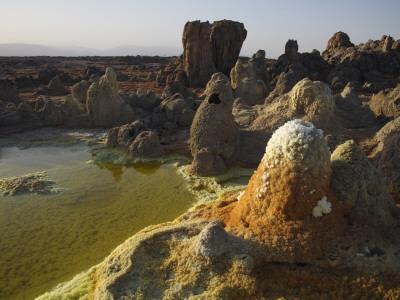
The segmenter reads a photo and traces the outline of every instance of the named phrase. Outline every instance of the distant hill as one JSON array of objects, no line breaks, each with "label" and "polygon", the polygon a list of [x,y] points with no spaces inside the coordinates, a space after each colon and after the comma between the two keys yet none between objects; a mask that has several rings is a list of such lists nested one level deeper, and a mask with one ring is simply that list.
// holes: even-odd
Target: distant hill
[{"label": "distant hill", "polygon": [[128,55],[171,56],[179,55],[182,51],[180,48],[161,46],[145,46],[125,45],[103,50],[72,46],[60,47],[54,47],[37,44],[13,43],[9,44],[0,44],[0,56],[124,56]]}]

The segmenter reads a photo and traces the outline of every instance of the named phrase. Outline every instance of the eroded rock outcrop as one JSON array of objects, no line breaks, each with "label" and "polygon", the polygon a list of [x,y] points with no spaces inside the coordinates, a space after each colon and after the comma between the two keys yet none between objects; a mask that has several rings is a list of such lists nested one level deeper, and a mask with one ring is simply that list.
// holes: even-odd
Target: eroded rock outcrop
[{"label": "eroded rock outcrop", "polygon": [[376,117],[381,118],[385,118],[389,119],[396,118],[400,116],[400,83],[395,88],[381,91],[377,94],[373,95],[369,103],[371,109],[374,113]]},{"label": "eroded rock outcrop", "polygon": [[336,94],[334,98],[336,106],[336,115],[343,127],[352,129],[365,128],[370,128],[376,126],[376,122],[375,117],[373,113],[368,105],[363,104],[358,96],[355,88],[352,83],[348,83],[345,87],[340,94]]},{"label": "eroded rock outcrop", "polygon": [[383,36],[381,40],[370,40],[364,44],[354,45],[350,40],[347,34],[338,31],[329,41],[326,49],[322,55],[327,62],[333,67],[328,76],[328,80],[334,88],[342,89],[349,81],[359,81],[362,85],[362,90],[367,93],[375,93],[392,85],[392,80],[398,76],[400,68],[400,59],[399,50],[394,45],[393,39],[387,36]]},{"label": "eroded rock outcrop", "polygon": [[335,104],[331,90],[327,84],[319,81],[312,81],[308,78],[304,78],[295,85],[291,91],[275,99],[270,103],[266,103],[263,109],[259,111],[258,116],[250,127],[255,130],[265,129],[273,131],[290,119],[298,118],[315,123],[324,128],[330,127],[335,114]]},{"label": "eroded rock outcrop", "polygon": [[77,100],[84,105],[86,105],[87,97],[87,92],[90,86],[90,84],[88,81],[84,80],[82,80],[71,87],[71,95]]},{"label": "eroded rock outcrop", "polygon": [[63,125],[66,120],[67,115],[65,109],[63,105],[63,103],[59,102],[46,98],[42,97],[39,101],[41,102],[40,105],[37,101],[37,106],[36,110],[39,114],[42,121],[45,126],[58,126]]},{"label": "eroded rock outcrop", "polygon": [[215,73],[208,83],[205,93],[205,98],[199,107],[196,113],[192,124],[190,133],[191,143],[191,152],[193,157],[193,161],[191,167],[191,172],[195,174],[206,176],[219,174],[224,172],[229,166],[233,159],[237,149],[238,129],[232,114],[233,96],[229,80],[223,73]]},{"label": "eroded rock outcrop", "polygon": [[157,157],[162,155],[163,151],[157,133],[152,131],[143,131],[138,134],[131,144],[129,146],[129,152],[135,157]]},{"label": "eroded rock outcrop", "polygon": [[400,203],[400,158],[399,154],[400,144],[400,117],[398,117],[387,124],[377,132],[371,142],[370,146],[371,150],[369,155],[373,162],[382,172],[385,176],[389,190],[394,200],[398,203]]},{"label": "eroded rock outcrop", "polygon": [[250,60],[246,61],[239,58],[230,73],[231,81],[231,85],[234,91],[235,98],[239,98],[240,102],[246,105],[250,105],[260,104],[264,102],[268,92],[269,79],[267,69],[265,63],[265,51],[259,50]]},{"label": "eroded rock outcrop", "polygon": [[212,75],[216,70],[213,60],[212,47],[210,41],[211,24],[208,22],[193,21],[195,22],[189,22],[185,24],[182,41],[184,49],[183,56],[183,66],[188,79],[189,86],[193,87],[204,86]]},{"label": "eroded rock outcrop", "polygon": [[116,74],[111,68],[107,68],[105,73],[99,80],[92,83],[87,92],[87,110],[94,126],[103,127],[110,127],[117,124],[126,123],[130,121],[134,118],[134,114],[132,110],[121,98],[118,93],[118,83],[116,79]]},{"label": "eroded rock outcrop", "polygon": [[340,31],[334,34],[328,41],[326,48],[323,54],[324,58],[325,57],[341,48],[345,48],[354,47],[354,45],[350,40],[349,36],[345,33]]},{"label": "eroded rock outcrop", "polygon": [[180,128],[188,128],[192,123],[198,104],[193,98],[189,97],[184,97],[181,93],[176,93],[169,97],[163,99],[159,106],[155,108],[152,114],[152,124],[167,130],[175,129]]},{"label": "eroded rock outcrop", "polygon": [[229,20],[223,20],[214,22],[211,27],[210,38],[211,48],[212,46],[213,61],[217,71],[229,76],[230,72],[236,61],[239,56],[242,45],[247,36],[247,32],[245,28],[243,23],[233,21]]},{"label": "eroded rock outcrop", "polygon": [[0,99],[1,101],[10,102],[16,104],[20,103],[21,101],[17,88],[15,86],[12,81],[6,79],[4,80],[0,80]]},{"label": "eroded rock outcrop", "polygon": [[329,64],[323,59],[318,51],[314,51],[310,53],[298,53],[298,44],[296,40],[288,40],[285,46],[285,53],[281,55],[271,69],[271,83],[275,86],[269,97],[268,101],[271,102],[276,97],[288,92],[297,82],[306,77],[307,77],[315,81],[324,81],[329,71]]},{"label": "eroded rock outcrop", "polygon": [[289,102],[289,108],[294,111],[299,115],[303,114],[306,116],[305,120],[315,123],[319,126],[328,125],[333,119],[335,112],[335,104],[332,95],[332,93],[328,85],[319,81],[314,82],[306,78],[296,84],[290,93],[291,95]]},{"label": "eroded rock outcrop", "polygon": [[186,74],[188,81],[190,87],[204,87],[214,72],[222,72],[229,76],[230,71],[236,62],[247,33],[242,23],[226,20],[222,21],[217,21],[213,23],[196,21],[192,22],[187,22],[185,26],[182,39],[184,51],[182,59],[183,68]]}]

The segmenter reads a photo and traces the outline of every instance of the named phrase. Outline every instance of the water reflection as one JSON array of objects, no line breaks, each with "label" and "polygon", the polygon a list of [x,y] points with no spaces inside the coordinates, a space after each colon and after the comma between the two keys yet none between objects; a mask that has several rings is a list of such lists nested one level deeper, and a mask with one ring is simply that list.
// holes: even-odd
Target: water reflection
[{"label": "water reflection", "polygon": [[122,178],[123,172],[123,166],[121,165],[115,165],[108,163],[95,163],[96,166],[100,168],[98,169],[106,170],[110,171],[115,182],[120,182]]},{"label": "water reflection", "polygon": [[135,169],[135,170],[144,175],[151,175],[155,173],[161,166],[161,163],[156,161],[151,161],[153,162],[141,163],[135,163],[129,166],[132,167]]},{"label": "water reflection", "polygon": [[152,175],[156,173],[158,171],[162,164],[156,161],[152,161],[154,162],[138,163],[132,163],[125,166],[121,165],[117,165],[110,163],[101,163],[97,162],[93,163],[100,169],[103,170],[107,170],[111,173],[113,178],[116,182],[120,182],[125,171],[129,169],[132,169],[139,173],[143,175]]}]

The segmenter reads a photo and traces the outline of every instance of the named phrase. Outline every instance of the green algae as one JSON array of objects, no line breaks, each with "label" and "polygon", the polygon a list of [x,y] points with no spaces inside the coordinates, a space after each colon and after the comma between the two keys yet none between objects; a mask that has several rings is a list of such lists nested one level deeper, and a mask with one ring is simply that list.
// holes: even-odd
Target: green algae
[{"label": "green algae", "polygon": [[185,179],[188,184],[188,188],[196,197],[197,201],[196,205],[212,201],[220,198],[227,193],[243,190],[247,185],[248,181],[254,170],[245,168],[235,167],[232,168],[222,175],[210,177],[205,177],[193,175],[188,172],[189,165],[178,166],[178,173]]},{"label": "green algae", "polygon": [[57,194],[42,195],[30,194],[11,197],[0,197],[0,299],[31,299],[45,292],[61,282],[71,279],[75,275],[98,263],[118,245],[144,227],[174,219],[189,208],[196,199],[189,191],[185,180],[177,174],[175,166],[158,162],[115,164],[106,162],[86,163],[94,160],[86,143],[72,143],[59,145],[31,144],[27,147],[16,147],[0,147],[0,178],[21,175],[32,172],[44,171],[64,190]]}]

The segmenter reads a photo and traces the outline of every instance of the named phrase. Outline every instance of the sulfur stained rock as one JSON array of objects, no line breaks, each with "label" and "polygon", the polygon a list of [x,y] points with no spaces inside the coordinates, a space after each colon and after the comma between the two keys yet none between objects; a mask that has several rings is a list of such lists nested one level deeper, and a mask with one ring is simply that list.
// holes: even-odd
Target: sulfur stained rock
[{"label": "sulfur stained rock", "polygon": [[205,98],[197,110],[190,130],[191,144],[191,151],[193,158],[193,162],[191,166],[191,172],[203,176],[219,174],[225,171],[232,161],[236,153],[238,138],[238,129],[232,114],[233,96],[229,80],[223,73],[215,73],[208,83],[205,93]]},{"label": "sulfur stained rock", "polygon": [[[239,202],[232,212],[229,225],[234,231],[238,228],[245,236],[249,235],[272,248],[268,254],[271,258],[280,261],[306,261],[322,255],[326,242],[341,230],[343,216],[341,207],[330,190],[331,168],[329,150],[321,130],[317,129],[309,122],[298,120],[294,120],[286,123],[273,134],[267,145],[264,156],[257,170],[250,180],[246,190],[240,198]],[[316,207],[320,205],[321,200],[329,203],[331,211],[325,210],[323,216],[315,214]]]}]

